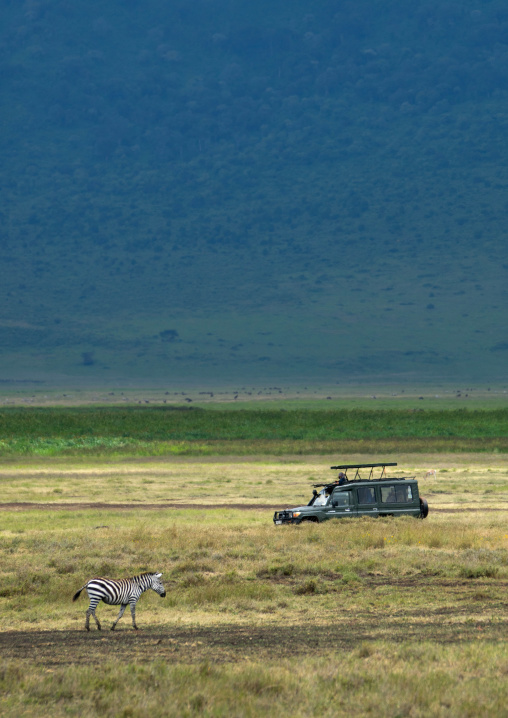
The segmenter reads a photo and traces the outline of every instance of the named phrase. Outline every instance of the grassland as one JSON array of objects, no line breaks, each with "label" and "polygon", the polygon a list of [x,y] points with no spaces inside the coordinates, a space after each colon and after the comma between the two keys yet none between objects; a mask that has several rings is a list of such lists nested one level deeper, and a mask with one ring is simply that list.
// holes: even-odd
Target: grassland
[{"label": "grassland", "polygon": [[[415,473],[432,509],[428,519],[369,519],[295,527],[273,527],[271,508],[298,504],[308,496],[311,483],[329,479],[330,456],[252,459],[184,458],[103,460],[25,459],[4,463],[2,470],[0,617],[2,711],[5,715],[158,716],[258,716],[273,712],[283,715],[504,716],[508,698],[507,677],[508,499],[507,464],[502,455],[409,455],[397,457],[401,474]],[[73,605],[71,595],[92,575],[126,576],[147,570],[163,570],[168,596],[144,595],[138,605],[139,632],[134,632],[125,616],[115,632],[84,632],[85,598]],[[98,612],[106,628],[116,615],[116,608],[100,605]],[[351,455],[344,460],[367,461],[372,457]],[[20,500],[39,508],[19,507]],[[431,467],[437,474],[422,478]]]},{"label": "grassland", "polygon": [[[302,457],[297,455],[278,458],[167,457],[138,459],[62,459],[52,457],[36,460],[30,457],[4,463],[0,470],[0,482],[3,506],[8,507],[20,502],[42,504],[49,509],[53,506],[77,506],[92,502],[106,507],[112,503],[158,506],[165,504],[212,508],[216,505],[273,506],[297,505],[308,500],[314,483],[325,483],[336,475],[328,468],[338,460],[335,455]],[[420,481],[421,491],[434,506],[437,500],[440,508],[484,508],[508,507],[506,462],[501,454],[457,454],[421,455],[408,454],[398,456],[398,466],[392,471],[393,475],[415,475]],[[365,455],[343,454],[344,463],[362,463],[373,459]],[[424,477],[428,470],[436,471],[435,476]]]},{"label": "grassland", "polygon": [[0,403],[1,407],[92,408],[119,406],[155,407],[188,406],[225,411],[276,409],[335,410],[340,411],[356,409],[379,410],[384,409],[449,411],[458,408],[489,411],[508,408],[508,387],[504,384],[495,385],[455,386],[434,383],[396,386],[379,383],[346,383],[320,384],[314,382],[308,386],[283,384],[276,386],[261,384],[253,386],[232,382],[214,385],[188,382],[180,386],[175,381],[170,388],[163,384],[156,386],[141,384],[137,387],[103,384],[77,383],[71,388],[55,388],[41,382],[41,387],[31,384],[17,386],[7,380],[2,385]]},{"label": "grassland", "polygon": [[253,409],[236,411],[173,405],[145,407],[68,407],[64,408],[14,407],[0,409],[1,452],[5,456],[29,455],[42,456],[72,454],[155,456],[168,455],[258,455],[263,453],[273,455],[360,452],[449,451],[508,451],[508,409],[477,410],[459,409],[445,411],[409,409],[374,410],[370,409]]}]

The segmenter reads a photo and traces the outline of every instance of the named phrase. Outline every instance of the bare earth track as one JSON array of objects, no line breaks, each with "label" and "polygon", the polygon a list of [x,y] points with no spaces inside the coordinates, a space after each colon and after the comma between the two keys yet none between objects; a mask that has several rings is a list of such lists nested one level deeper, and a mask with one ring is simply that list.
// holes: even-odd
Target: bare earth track
[{"label": "bare earth track", "polygon": [[[255,627],[232,625],[181,627],[154,626],[136,632],[126,627],[113,632],[107,630],[87,632],[83,629],[54,631],[9,631],[0,633],[0,651],[4,659],[20,659],[48,667],[74,664],[95,665],[122,655],[122,661],[152,661],[157,658],[172,663],[192,663],[206,661],[227,663],[248,660],[274,659],[297,655],[323,655],[338,651],[349,651],[362,642],[385,638],[388,629],[392,641],[429,641],[442,644],[460,644],[474,639],[494,643],[505,641],[508,635],[508,618],[475,623],[461,620],[472,610],[468,600],[459,605],[421,613],[413,611],[383,618],[378,615],[360,612],[345,622],[340,621],[322,626],[311,621],[296,625],[269,624]],[[456,590],[467,592],[471,582],[456,581]],[[490,612],[502,616],[501,606],[495,601],[490,603]],[[411,590],[411,586],[405,585],[401,590]],[[476,591],[481,582],[475,582]]]},{"label": "bare earth track", "polygon": [[[184,509],[205,510],[220,509],[243,510],[269,510],[273,511],[281,509],[281,505],[269,504],[236,504],[232,503],[200,504],[176,503],[105,503],[101,502],[59,503],[11,502],[13,503],[0,503],[0,511],[46,510],[55,511],[108,510],[153,510],[170,509],[177,510]],[[432,508],[432,513],[450,513],[506,511],[504,508],[467,507],[469,508]]]}]

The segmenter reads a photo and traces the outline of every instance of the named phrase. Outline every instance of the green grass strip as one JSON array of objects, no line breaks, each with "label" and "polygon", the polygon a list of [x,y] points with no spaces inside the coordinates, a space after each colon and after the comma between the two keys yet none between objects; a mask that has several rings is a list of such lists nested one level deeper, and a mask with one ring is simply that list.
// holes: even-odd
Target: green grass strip
[{"label": "green grass strip", "polygon": [[381,450],[410,452],[431,451],[508,451],[508,409],[470,411],[466,409],[444,411],[422,410],[245,410],[234,411],[160,407],[110,407],[103,408],[8,408],[0,410],[0,453],[5,456],[27,455],[40,456],[75,455],[215,455],[264,453],[273,455],[349,452],[377,453]]}]

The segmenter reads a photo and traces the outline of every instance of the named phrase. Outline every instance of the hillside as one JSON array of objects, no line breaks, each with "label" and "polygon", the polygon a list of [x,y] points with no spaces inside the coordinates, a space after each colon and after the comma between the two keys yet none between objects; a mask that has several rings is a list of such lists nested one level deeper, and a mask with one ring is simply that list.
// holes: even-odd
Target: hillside
[{"label": "hillside", "polygon": [[44,0],[20,3],[5,1],[1,4],[0,71],[5,89],[0,98],[1,191],[0,376],[4,381],[91,382],[219,382],[284,378],[291,381],[500,381],[504,378],[508,347],[506,324],[508,260],[506,250],[508,11],[501,2],[422,2],[414,9],[402,0],[339,2],[234,2],[226,0],[125,1]]}]

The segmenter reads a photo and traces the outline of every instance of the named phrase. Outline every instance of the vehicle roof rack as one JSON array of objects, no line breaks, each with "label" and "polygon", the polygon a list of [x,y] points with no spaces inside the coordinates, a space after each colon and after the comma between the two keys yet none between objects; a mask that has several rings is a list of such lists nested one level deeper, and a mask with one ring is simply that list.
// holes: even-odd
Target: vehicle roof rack
[{"label": "vehicle roof rack", "polygon": [[[356,470],[356,472],[353,479],[347,479],[348,483],[355,481],[360,481],[371,480],[373,477],[373,472],[374,468],[382,468],[381,475],[377,480],[389,477],[385,477],[385,468],[391,466],[397,466],[396,462],[389,463],[385,462],[383,463],[352,465],[342,465],[329,467],[333,470],[345,470],[347,478],[347,470],[352,469]],[[365,468],[370,470],[369,475],[367,479],[362,479],[358,470]],[[314,484],[313,487],[324,486],[331,486],[334,482],[329,482],[322,484]]]},{"label": "vehicle roof rack", "polygon": [[[400,481],[411,480],[415,478],[415,476],[406,476],[394,477],[385,476],[378,478],[372,480],[379,481]],[[326,489],[333,490],[339,485],[338,481],[329,482],[318,484],[311,484],[315,488],[322,487]],[[348,479],[343,485],[343,487],[347,486],[353,483],[365,483],[371,479],[364,479],[360,478],[358,479]]]},{"label": "vehicle roof rack", "polygon": [[384,462],[384,463],[369,464],[353,465],[347,465],[335,466],[329,467],[333,470],[344,469],[350,469],[371,468],[391,466],[397,466],[397,463],[388,463]]}]

